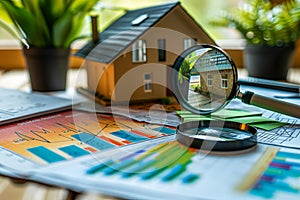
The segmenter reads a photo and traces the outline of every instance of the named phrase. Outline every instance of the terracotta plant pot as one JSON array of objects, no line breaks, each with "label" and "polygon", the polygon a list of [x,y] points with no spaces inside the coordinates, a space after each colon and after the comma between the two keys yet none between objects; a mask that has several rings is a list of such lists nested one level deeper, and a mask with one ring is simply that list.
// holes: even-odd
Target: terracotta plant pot
[{"label": "terracotta plant pot", "polygon": [[269,79],[276,80],[286,80],[288,71],[290,69],[293,59],[294,52],[295,48],[294,46],[278,47],[264,46],[252,45],[248,45],[245,49],[245,55],[244,53],[245,61],[245,65],[247,69],[249,76],[253,77]]},{"label": "terracotta plant pot", "polygon": [[34,47],[29,49],[23,48],[23,53],[25,57],[27,68],[30,76],[32,91],[46,92],[55,91],[61,91],[66,89],[66,80],[67,72],[69,67],[70,49],[46,48],[38,48]]}]

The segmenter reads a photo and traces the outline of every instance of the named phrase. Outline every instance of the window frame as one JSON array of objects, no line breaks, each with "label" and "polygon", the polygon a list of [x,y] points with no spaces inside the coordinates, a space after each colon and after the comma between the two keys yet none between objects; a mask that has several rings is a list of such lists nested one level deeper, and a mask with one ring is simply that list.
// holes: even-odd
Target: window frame
[{"label": "window frame", "polygon": [[132,48],[132,63],[142,63],[147,62],[147,47],[146,40],[144,39],[140,39],[133,43]]},{"label": "window frame", "polygon": [[183,41],[183,49],[185,50],[197,44],[197,38],[184,38]]},{"label": "window frame", "polygon": [[[221,88],[226,89],[228,89],[228,82],[229,84],[228,79],[228,75],[226,72],[225,74],[221,74]],[[223,77],[223,75],[226,75],[226,78]]]},{"label": "window frame", "polygon": [[213,80],[212,76],[213,78],[212,74],[207,74],[207,85],[208,87],[212,87],[213,85]]},{"label": "window frame", "polygon": [[[144,91],[145,93],[149,93],[153,91],[152,82],[153,76],[152,78],[152,74],[151,72],[147,72],[143,74]],[[149,76],[149,78],[145,77],[148,76]]]},{"label": "window frame", "polygon": [[165,62],[166,60],[166,40],[165,38],[162,38],[158,39],[158,61],[161,62]]}]

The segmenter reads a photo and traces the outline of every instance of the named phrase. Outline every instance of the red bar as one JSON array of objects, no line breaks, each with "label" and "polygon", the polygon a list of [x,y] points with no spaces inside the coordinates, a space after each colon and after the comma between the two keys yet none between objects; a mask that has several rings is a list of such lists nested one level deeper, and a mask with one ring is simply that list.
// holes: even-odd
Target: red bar
[{"label": "red bar", "polygon": [[96,136],[99,137],[101,139],[102,139],[115,145],[119,146],[123,146],[125,144],[122,143],[107,137],[103,136]]},{"label": "red bar", "polygon": [[122,142],[126,144],[131,144],[131,142],[127,140],[123,140]]},{"label": "red bar", "polygon": [[156,136],[150,135],[146,133],[139,131],[135,130],[131,130],[129,131],[135,134],[149,138],[156,138]]},{"label": "red bar", "polygon": [[93,153],[99,151],[95,149],[90,147],[85,147],[84,149],[88,151]]}]

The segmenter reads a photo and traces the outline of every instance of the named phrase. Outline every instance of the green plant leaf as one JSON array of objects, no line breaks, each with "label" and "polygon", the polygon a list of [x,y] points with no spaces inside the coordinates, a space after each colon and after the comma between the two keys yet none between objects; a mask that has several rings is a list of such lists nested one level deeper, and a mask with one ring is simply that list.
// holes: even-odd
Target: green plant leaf
[{"label": "green plant leaf", "polygon": [[227,12],[222,16],[218,19],[214,20],[209,24],[216,26],[230,27],[230,26],[235,28],[242,34],[249,44],[256,44],[273,46],[277,45],[289,45],[295,42],[299,38],[300,34],[300,1],[292,0],[287,0],[280,4],[274,5],[268,0],[248,0],[245,5],[230,12]]},{"label": "green plant leaf", "polygon": [[36,30],[35,30],[42,38],[40,39],[44,40],[45,44],[48,46],[52,45],[51,44],[50,32],[44,16],[40,7],[40,0],[22,0],[24,7],[25,8],[30,11],[30,13],[35,17],[36,23],[35,21],[36,26]]},{"label": "green plant leaf", "polygon": [[[80,33],[84,22],[85,16],[91,11],[93,7],[99,0],[88,0],[90,1],[82,0],[0,0],[0,3],[7,12],[17,31],[18,35],[14,34],[18,39],[26,38],[30,45],[40,47],[46,46],[51,47],[56,47],[69,48],[73,41],[80,37]],[[2,22],[0,25],[8,29]]]},{"label": "green plant leaf", "polygon": [[25,36],[27,40],[30,44],[34,44],[36,42],[31,38],[36,38],[40,37],[32,30],[35,30],[35,20],[33,15],[27,10],[18,7],[10,1],[6,0],[1,0],[0,2],[5,9],[8,13],[13,22],[20,33],[25,33]]},{"label": "green plant leaf", "polygon": [[82,38],[85,36],[79,36],[82,28],[83,27],[84,17],[85,16],[78,16],[73,18],[73,24],[76,24],[76,26],[72,26],[71,30],[69,32],[68,38],[65,40],[64,45],[66,47],[70,46],[72,42],[80,38]]},{"label": "green plant leaf", "polygon": [[69,32],[72,28],[73,24],[72,25],[73,19],[73,15],[69,13],[66,13],[64,16],[57,20],[53,26],[53,34],[52,32],[53,38],[52,37],[53,43],[53,45],[56,47],[63,47],[64,42],[66,41],[69,34]]},{"label": "green plant leaf", "polygon": [[25,46],[28,48],[29,48],[29,45],[27,41],[26,40],[19,31],[20,30],[16,29],[12,26],[0,18],[0,26],[1,26],[9,33],[14,37],[20,40],[23,44]]}]

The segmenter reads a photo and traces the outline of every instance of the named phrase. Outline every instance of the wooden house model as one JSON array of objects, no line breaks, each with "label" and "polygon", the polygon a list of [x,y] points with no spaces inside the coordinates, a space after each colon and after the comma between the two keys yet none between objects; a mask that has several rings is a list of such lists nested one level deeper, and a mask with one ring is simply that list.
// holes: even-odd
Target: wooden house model
[{"label": "wooden house model", "polygon": [[138,101],[158,99],[167,97],[167,88],[169,87],[170,71],[175,60],[185,49],[198,43],[216,44],[208,35],[194,20],[184,9],[179,2],[133,10],[128,11],[99,34],[101,39],[96,43],[91,41],[75,54],[85,59],[85,66],[87,71],[88,81],[88,90],[92,91],[113,102]]}]

